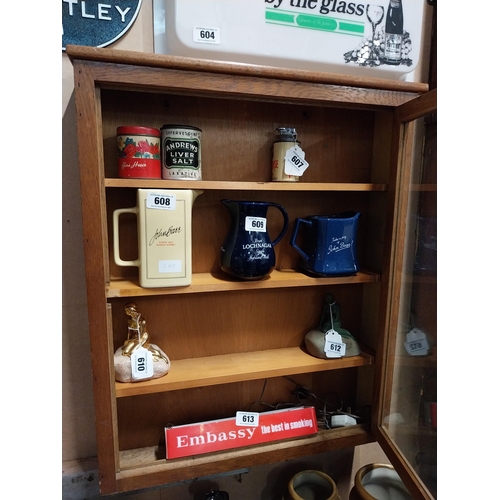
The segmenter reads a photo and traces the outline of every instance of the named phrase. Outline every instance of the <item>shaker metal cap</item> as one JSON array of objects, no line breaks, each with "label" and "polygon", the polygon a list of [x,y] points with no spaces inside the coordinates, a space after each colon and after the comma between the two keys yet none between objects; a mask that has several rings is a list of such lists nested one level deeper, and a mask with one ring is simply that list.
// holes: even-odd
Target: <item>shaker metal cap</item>
[{"label": "shaker metal cap", "polygon": [[285,127],[279,127],[275,129],[278,136],[279,136],[279,140],[288,142],[295,141],[296,141],[297,137],[296,129],[295,128]]}]

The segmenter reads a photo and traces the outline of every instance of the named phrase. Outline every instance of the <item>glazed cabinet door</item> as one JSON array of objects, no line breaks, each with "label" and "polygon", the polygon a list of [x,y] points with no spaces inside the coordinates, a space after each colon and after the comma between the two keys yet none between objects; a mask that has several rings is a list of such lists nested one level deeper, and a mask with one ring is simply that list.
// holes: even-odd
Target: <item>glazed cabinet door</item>
[{"label": "glazed cabinet door", "polygon": [[397,206],[393,223],[394,249],[389,268],[389,297],[393,298],[387,301],[381,362],[378,367],[381,378],[380,401],[376,414],[376,437],[415,499],[435,499],[437,483],[437,422],[436,418],[437,402],[437,185],[436,135],[437,121],[436,89],[398,108],[394,133],[400,144]]}]

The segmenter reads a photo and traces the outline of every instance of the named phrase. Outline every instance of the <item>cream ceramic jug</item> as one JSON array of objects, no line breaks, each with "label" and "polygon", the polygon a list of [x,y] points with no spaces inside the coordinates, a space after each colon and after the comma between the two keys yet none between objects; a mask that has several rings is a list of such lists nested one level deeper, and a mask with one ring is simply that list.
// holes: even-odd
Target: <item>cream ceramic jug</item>
[{"label": "cream ceramic jug", "polygon": [[[191,225],[192,207],[195,200],[203,191],[187,190],[137,189],[137,206],[130,208],[118,209],[113,212],[113,239],[114,259],[116,264],[122,266],[137,266],[139,270],[139,283],[141,287],[148,288],[183,286],[190,285],[192,280],[192,230]],[[125,213],[132,213],[137,215],[138,240],[138,260],[125,261],[120,258],[119,237],[119,216]]]}]

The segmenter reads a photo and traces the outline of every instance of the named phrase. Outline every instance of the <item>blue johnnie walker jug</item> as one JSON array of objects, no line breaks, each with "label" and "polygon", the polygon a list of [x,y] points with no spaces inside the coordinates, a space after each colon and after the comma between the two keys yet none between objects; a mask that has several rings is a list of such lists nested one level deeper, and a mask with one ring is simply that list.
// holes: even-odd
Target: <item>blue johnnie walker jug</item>
[{"label": "blue johnnie walker jug", "polygon": [[[275,257],[274,246],[282,239],[288,228],[288,215],[283,206],[273,202],[247,201],[234,201],[225,199],[220,201],[227,207],[231,215],[232,225],[224,243],[221,248],[220,261],[221,269],[232,276],[245,280],[257,280],[263,278],[272,272],[275,267]],[[269,207],[275,207],[280,211],[283,217],[283,226],[277,237],[272,241],[267,230],[267,211]]]},{"label": "blue johnnie walker jug", "polygon": [[[358,220],[361,214],[353,211],[347,211],[339,214],[326,216],[320,215],[310,216],[304,219],[296,218],[293,231],[290,241],[291,246],[300,254],[303,268],[314,275],[323,276],[342,276],[355,275],[359,269],[356,244]],[[296,241],[298,237],[302,243],[301,247]]]}]

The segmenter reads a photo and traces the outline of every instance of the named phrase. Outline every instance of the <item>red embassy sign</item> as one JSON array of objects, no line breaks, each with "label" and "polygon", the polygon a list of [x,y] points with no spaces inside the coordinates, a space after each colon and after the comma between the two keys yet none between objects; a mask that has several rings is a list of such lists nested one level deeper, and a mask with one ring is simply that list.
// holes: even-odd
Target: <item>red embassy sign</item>
[{"label": "red embassy sign", "polygon": [[317,433],[318,427],[314,408],[310,407],[281,410],[259,414],[259,424],[255,427],[236,425],[236,418],[231,418],[220,420],[165,428],[166,448],[166,458],[171,459],[254,445],[279,440],[299,437]]}]

